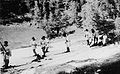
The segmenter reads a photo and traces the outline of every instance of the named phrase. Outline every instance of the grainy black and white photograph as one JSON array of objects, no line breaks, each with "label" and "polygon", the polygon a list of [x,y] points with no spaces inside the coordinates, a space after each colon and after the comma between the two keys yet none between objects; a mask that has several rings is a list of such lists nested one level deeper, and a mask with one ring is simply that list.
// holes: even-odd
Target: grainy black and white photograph
[{"label": "grainy black and white photograph", "polygon": [[0,0],[0,74],[120,74],[120,0]]}]

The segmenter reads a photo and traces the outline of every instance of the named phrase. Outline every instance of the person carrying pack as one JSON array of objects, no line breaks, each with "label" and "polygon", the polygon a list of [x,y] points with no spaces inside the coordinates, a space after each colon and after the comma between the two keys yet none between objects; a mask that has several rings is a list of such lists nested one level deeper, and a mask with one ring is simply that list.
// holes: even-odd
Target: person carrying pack
[{"label": "person carrying pack", "polygon": [[4,63],[2,67],[5,69],[6,68],[8,68],[9,64],[9,59],[11,56],[11,52],[9,47],[8,46],[8,41],[4,41],[4,45],[2,45],[1,41],[0,43],[2,47],[1,49],[2,55],[4,57],[2,57],[4,61]]}]

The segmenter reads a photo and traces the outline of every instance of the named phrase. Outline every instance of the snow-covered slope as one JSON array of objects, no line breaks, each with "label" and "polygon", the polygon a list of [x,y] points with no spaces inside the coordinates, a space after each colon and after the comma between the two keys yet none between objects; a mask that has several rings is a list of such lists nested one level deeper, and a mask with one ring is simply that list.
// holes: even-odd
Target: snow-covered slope
[{"label": "snow-covered slope", "polygon": [[[50,44],[52,48],[49,48],[49,52],[46,54],[47,56],[46,58],[41,60],[41,62],[34,63],[36,62],[30,63],[33,59],[34,59],[36,58],[32,57],[33,54],[31,48],[20,49],[18,50],[13,50],[13,53],[16,53],[14,54],[13,55],[12,63],[11,65],[17,64],[21,65],[19,64],[27,64],[25,65],[24,65],[18,68],[18,69],[22,68],[23,69],[27,69],[27,70],[31,69],[31,67],[37,68],[38,72],[41,68],[50,68],[54,66],[58,66],[63,64],[67,64],[72,66],[75,67],[81,67],[87,64],[91,64],[91,63],[104,61],[104,60],[109,58],[118,53],[120,53],[119,48],[120,50],[120,47],[117,45],[111,45],[103,47],[95,47],[91,48],[85,45],[85,43],[84,39],[79,38],[79,36],[77,37],[76,35],[75,39],[72,35],[71,40],[71,52],[68,53],[64,53],[62,52],[66,51],[66,47],[64,41],[64,39],[58,42],[52,43]],[[44,71],[47,71],[45,70],[41,71],[40,70],[40,74]],[[47,72],[47,73],[44,74],[51,74]],[[16,56],[16,57],[13,56],[17,55]],[[21,61],[16,61],[19,60]],[[88,62],[83,62],[86,61]],[[18,56],[17,54],[18,52]],[[36,70],[35,72],[37,72]],[[54,72],[53,74],[55,74]],[[26,54],[27,53],[29,54]],[[19,56],[20,55],[22,56]]]},{"label": "snow-covered slope", "polygon": [[[22,74],[32,74],[36,73],[41,74],[56,74],[58,72],[66,70],[66,71],[70,72],[76,67],[81,67],[85,65],[88,65],[93,63],[105,61],[103,60],[110,58],[115,55],[119,53],[120,53],[119,49],[120,49],[119,45],[113,45],[113,44],[103,47],[94,47],[90,48],[90,47],[86,45],[86,41],[85,40],[84,35],[80,29],[77,29],[75,33],[69,36],[71,43],[71,47],[70,45],[71,52],[67,53],[63,53],[66,51],[65,41],[64,38],[52,40],[50,46],[49,51],[50,52],[46,53],[47,58],[46,56],[45,59],[41,59],[41,62],[30,62],[35,59],[35,57],[33,57],[32,47],[20,48],[13,50],[12,51],[12,57],[10,59],[10,64],[11,66],[15,66],[12,70],[11,67],[7,73],[11,72],[11,70],[15,72],[17,72],[17,71]],[[39,45],[38,48],[39,49],[41,50],[41,48]]]}]

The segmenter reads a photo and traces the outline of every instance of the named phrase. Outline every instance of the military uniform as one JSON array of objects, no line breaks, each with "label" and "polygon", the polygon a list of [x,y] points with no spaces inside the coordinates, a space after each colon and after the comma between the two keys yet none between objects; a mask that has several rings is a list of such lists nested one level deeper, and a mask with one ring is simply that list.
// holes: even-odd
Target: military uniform
[{"label": "military uniform", "polygon": [[32,47],[34,55],[38,54],[36,53],[37,43],[35,40],[31,40],[30,44]]},{"label": "military uniform", "polygon": [[45,51],[48,52],[49,45],[49,41],[46,37],[45,41],[46,49]]},{"label": "military uniform", "polygon": [[44,36],[40,39],[42,39],[41,44],[41,48],[43,52],[42,58],[46,56],[45,54],[47,51],[48,50],[47,47],[48,46],[47,43],[45,36]]},{"label": "military uniform", "polygon": [[4,54],[2,50],[2,48],[0,48],[0,68],[2,69],[4,65]]},{"label": "military uniform", "polygon": [[46,44],[45,40],[42,40],[41,43],[41,48],[43,53],[42,57],[45,57],[46,49],[47,44]]},{"label": "military uniform", "polygon": [[65,37],[65,41],[66,39],[65,44],[66,44],[67,50],[66,52],[70,52],[70,39],[69,41],[68,37],[69,36]]},{"label": "military uniform", "polygon": [[85,31],[85,36],[87,43],[87,45],[90,45],[92,41],[92,33],[91,35],[89,31]]},{"label": "military uniform", "polygon": [[64,32],[63,35],[65,39],[65,43],[67,48],[67,51],[65,52],[70,52],[70,41],[66,32]]},{"label": "military uniform", "polygon": [[[106,45],[107,41],[107,37],[108,39],[107,35],[99,35],[98,38],[98,44],[101,45]],[[103,44],[100,44],[101,43]]]},{"label": "military uniform", "polygon": [[[1,52],[0,57],[1,57],[0,60],[0,64],[1,66],[0,67],[3,68],[8,68],[9,63],[9,59],[11,55],[11,52],[9,47],[8,46],[8,42],[6,41],[5,40],[4,45],[0,50],[1,51],[0,54]],[[4,48],[3,49],[3,47],[4,47]]]},{"label": "military uniform", "polygon": [[107,41],[107,37],[108,39],[107,35],[103,35],[103,45],[106,45]]},{"label": "military uniform", "polygon": [[4,63],[5,63],[4,67],[7,68],[9,64],[9,59],[11,55],[11,52],[9,47],[5,47],[6,51],[4,54]]}]

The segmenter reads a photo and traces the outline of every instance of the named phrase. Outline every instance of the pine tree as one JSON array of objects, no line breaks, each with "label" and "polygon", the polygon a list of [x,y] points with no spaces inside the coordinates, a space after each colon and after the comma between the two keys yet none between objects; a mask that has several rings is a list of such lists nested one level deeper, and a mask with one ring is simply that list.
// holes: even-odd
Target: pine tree
[{"label": "pine tree", "polygon": [[100,32],[107,33],[113,29],[114,29],[114,25],[111,21],[107,21],[108,18],[112,16],[113,15],[108,15],[111,13],[109,12],[111,8],[109,6],[110,4],[105,1],[95,0],[87,0],[87,4],[86,2],[82,7],[81,15],[82,19],[83,23],[82,21],[83,27],[83,28],[87,29],[86,28],[90,30],[92,29],[97,30],[95,31],[99,33]]}]

